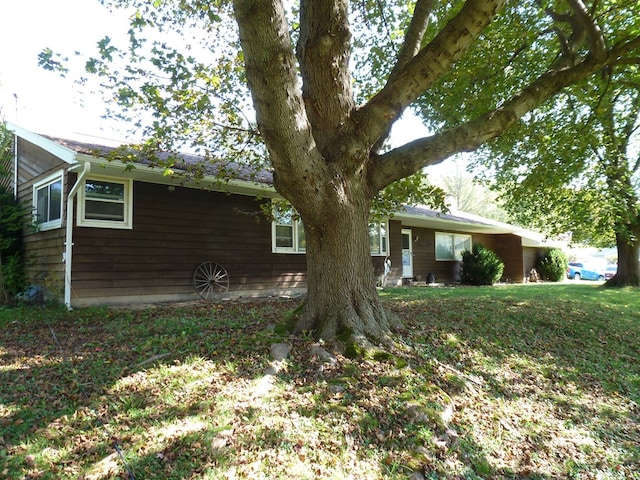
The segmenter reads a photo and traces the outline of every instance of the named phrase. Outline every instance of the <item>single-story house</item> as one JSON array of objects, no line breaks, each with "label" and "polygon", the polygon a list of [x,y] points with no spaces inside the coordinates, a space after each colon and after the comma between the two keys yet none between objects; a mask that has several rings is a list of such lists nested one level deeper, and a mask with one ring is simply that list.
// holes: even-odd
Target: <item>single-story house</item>
[{"label": "single-story house", "polygon": [[[132,165],[105,158],[112,147],[55,138],[34,133],[12,124],[7,124],[15,136],[13,186],[18,197],[32,206],[37,229],[26,232],[29,280],[32,284],[42,286],[48,298],[59,298],[69,306],[194,300],[213,292],[218,296],[258,296],[292,294],[305,291],[306,283],[303,228],[293,215],[278,214],[273,221],[267,219],[260,205],[278,200],[269,171],[251,174],[238,168],[238,179],[223,182],[208,170],[198,182],[186,182],[142,161]],[[478,242],[494,250],[505,264],[504,280],[523,283],[545,247],[543,236],[517,227],[462,213],[439,213],[423,207],[407,207],[384,222],[372,224],[370,230],[372,265],[377,275],[382,275],[385,258],[391,259],[390,284],[398,285],[409,280],[425,280],[431,272],[438,282],[457,282],[461,251]],[[199,161],[199,157],[185,155],[181,158],[187,164]]]}]

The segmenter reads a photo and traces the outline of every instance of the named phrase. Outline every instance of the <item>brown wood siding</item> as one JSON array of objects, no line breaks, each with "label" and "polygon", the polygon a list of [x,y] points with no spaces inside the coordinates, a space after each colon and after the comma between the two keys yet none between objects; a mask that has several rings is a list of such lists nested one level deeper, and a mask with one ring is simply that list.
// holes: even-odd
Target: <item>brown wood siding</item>
[{"label": "brown wood siding", "polygon": [[[444,283],[453,283],[458,282],[461,262],[457,261],[436,261],[435,254],[435,232],[465,234],[465,232],[449,232],[445,230],[438,230],[414,227],[404,227],[412,230],[413,244],[413,270],[415,280],[425,281],[429,273],[434,273],[437,282]],[[523,271],[523,255],[520,237],[511,234],[495,235],[472,233],[466,233],[472,236],[472,242],[480,244],[495,251],[505,264],[503,279],[519,283],[524,280]],[[399,221],[390,221],[391,247],[391,257],[393,265],[391,277],[398,279],[402,277],[401,244],[401,231],[402,227]]]},{"label": "brown wood siding", "polygon": [[537,266],[539,261],[541,260],[546,252],[547,248],[526,247],[523,249],[524,261],[524,270],[525,278],[527,278],[531,269]]},{"label": "brown wood siding", "polygon": [[522,241],[520,237],[510,234],[499,234],[497,235],[478,235],[474,236],[473,240],[494,251],[503,262],[505,266],[502,280],[511,283],[522,283],[524,280],[524,263]]},{"label": "brown wood siding", "polygon": [[[29,228],[25,231],[26,258],[27,262],[26,271],[29,283],[45,286],[47,297],[61,298],[64,290],[64,268],[63,257],[65,237],[64,232],[64,227],[66,208],[63,200],[62,227],[53,230],[39,231]],[[39,181],[61,170],[66,170],[68,165],[53,155],[34,145],[19,138],[18,145],[18,179],[19,183],[18,194],[19,199],[30,207],[33,203],[33,185]],[[64,199],[69,188],[69,182],[63,177]]]},{"label": "brown wood siding", "polygon": [[235,292],[282,290],[306,286],[306,264],[304,254],[273,254],[271,250],[271,224],[262,214],[258,200],[253,197],[220,193],[180,187],[172,189],[162,185],[134,182],[133,230],[74,227],[73,280],[73,300],[143,296],[194,295],[193,274],[199,263],[210,261],[222,265],[229,273],[231,290]]}]

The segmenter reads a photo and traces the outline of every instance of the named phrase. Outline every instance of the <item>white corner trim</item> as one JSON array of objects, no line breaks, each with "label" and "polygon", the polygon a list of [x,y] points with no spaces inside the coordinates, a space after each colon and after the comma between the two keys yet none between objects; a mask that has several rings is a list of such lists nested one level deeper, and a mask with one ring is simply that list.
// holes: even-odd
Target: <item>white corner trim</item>
[{"label": "white corner trim", "polygon": [[6,123],[7,128],[17,136],[24,139],[48,152],[71,165],[76,163],[76,152],[51,140],[9,122]]}]

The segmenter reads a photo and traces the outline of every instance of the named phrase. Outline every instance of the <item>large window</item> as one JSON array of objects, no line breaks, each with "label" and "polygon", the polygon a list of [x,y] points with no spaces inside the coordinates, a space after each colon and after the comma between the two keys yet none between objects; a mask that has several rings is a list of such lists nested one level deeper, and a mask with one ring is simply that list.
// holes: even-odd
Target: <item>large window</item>
[{"label": "large window", "polygon": [[471,250],[472,246],[472,239],[470,235],[436,232],[435,239],[436,261],[462,261],[462,253],[466,250]]},{"label": "large window", "polygon": [[34,202],[34,210],[36,221],[40,230],[52,229],[61,227],[62,211],[62,172],[41,181],[35,184],[33,196]]},{"label": "large window", "polygon": [[85,180],[79,194],[78,225],[105,228],[123,228],[128,229],[132,228],[132,180],[111,179],[100,177],[92,177]]},{"label": "large window", "polygon": [[[305,253],[306,249],[306,241],[303,223],[291,209],[283,209],[276,205],[273,212],[274,218],[272,225],[272,251],[275,253]],[[382,256],[388,255],[388,226],[386,222],[369,224],[369,238],[371,251],[371,255]]]}]

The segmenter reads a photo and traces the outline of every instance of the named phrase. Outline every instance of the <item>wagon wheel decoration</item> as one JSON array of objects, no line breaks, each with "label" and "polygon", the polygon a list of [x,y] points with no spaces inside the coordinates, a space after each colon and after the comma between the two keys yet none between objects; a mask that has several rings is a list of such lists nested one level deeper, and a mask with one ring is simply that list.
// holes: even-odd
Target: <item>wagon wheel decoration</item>
[{"label": "wagon wheel decoration", "polygon": [[199,296],[206,300],[213,300],[217,293],[223,293],[229,291],[229,277],[227,272],[224,267],[212,262],[203,262],[195,270],[193,278],[194,287]]}]

